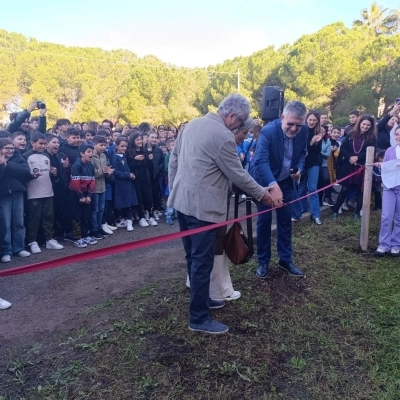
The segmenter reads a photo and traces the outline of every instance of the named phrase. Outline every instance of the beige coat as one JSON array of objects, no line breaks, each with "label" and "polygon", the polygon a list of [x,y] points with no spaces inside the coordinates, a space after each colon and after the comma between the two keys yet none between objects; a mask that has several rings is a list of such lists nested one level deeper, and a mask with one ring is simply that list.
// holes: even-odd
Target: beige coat
[{"label": "beige coat", "polygon": [[167,205],[187,215],[193,216],[200,220],[216,223],[226,220],[227,209],[228,181],[230,180],[238,187],[256,199],[261,200],[264,195],[264,188],[256,183],[247,171],[243,169],[237,154],[233,133],[226,127],[223,120],[218,114],[209,113],[205,116],[191,121],[179,135],[169,161],[169,180],[170,194]]},{"label": "beige coat", "polygon": [[107,159],[105,154],[101,154],[99,155],[93,151],[93,155],[92,162],[94,166],[95,174],[95,184],[94,193],[103,193],[106,191],[105,182],[105,177],[103,172],[103,168],[108,165],[107,164]]}]

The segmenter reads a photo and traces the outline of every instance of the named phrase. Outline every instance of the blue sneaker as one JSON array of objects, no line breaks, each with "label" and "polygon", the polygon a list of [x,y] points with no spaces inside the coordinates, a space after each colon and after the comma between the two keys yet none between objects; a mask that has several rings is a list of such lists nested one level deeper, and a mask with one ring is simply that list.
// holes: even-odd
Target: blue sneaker
[{"label": "blue sneaker", "polygon": [[199,324],[189,323],[189,330],[193,331],[202,332],[210,334],[223,334],[229,331],[229,327],[217,321],[213,320],[210,317],[208,320],[204,322]]},{"label": "blue sneaker", "polygon": [[210,309],[216,309],[223,308],[225,306],[225,302],[221,300],[217,300],[211,299],[210,302]]},{"label": "blue sneaker", "polygon": [[174,221],[172,220],[171,216],[167,216],[166,219],[166,224],[170,225],[174,225]]}]

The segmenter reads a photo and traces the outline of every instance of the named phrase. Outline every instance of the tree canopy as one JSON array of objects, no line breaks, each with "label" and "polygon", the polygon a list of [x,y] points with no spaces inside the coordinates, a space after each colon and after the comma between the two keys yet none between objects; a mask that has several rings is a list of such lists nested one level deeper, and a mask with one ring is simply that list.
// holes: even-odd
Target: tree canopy
[{"label": "tree canopy", "polygon": [[400,94],[400,35],[395,33],[398,28],[398,19],[394,23],[397,11],[382,9],[374,3],[369,10],[362,10],[362,18],[349,29],[341,22],[328,25],[313,34],[303,35],[291,45],[287,44],[277,49],[271,46],[245,57],[238,57],[204,69],[181,68],[165,63],[153,56],[139,57],[132,52],[125,50],[106,51],[99,48],[69,47],[40,41],[0,29],[0,99],[2,114],[5,123],[9,112],[27,105],[33,98],[47,103],[50,122],[62,117],[75,121],[100,120],[105,118],[136,124],[141,122],[178,124],[215,109],[223,97],[238,90],[250,99],[256,116],[260,111],[262,87],[266,85],[281,86],[285,91],[285,98],[303,100],[307,106],[327,111],[338,122],[354,108],[377,115],[382,114]]}]

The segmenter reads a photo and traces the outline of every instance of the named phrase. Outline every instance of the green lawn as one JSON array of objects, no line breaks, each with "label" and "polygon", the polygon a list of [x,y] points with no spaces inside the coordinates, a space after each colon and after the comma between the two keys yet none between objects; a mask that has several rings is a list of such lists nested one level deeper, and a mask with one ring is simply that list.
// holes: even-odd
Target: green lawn
[{"label": "green lawn", "polygon": [[[89,312],[90,326],[68,332],[61,336],[48,337],[27,347],[12,349],[9,367],[0,377],[0,399],[296,399],[382,399],[400,399],[400,260],[388,257],[381,259],[357,252],[360,223],[343,216],[337,221],[325,220],[322,226],[296,226],[294,233],[295,263],[306,272],[305,279],[289,277],[272,265],[269,278],[263,283],[255,279],[255,261],[245,266],[234,266],[231,270],[236,289],[242,292],[242,298],[213,313],[216,319],[229,325],[231,329],[227,335],[215,337],[191,332],[187,329],[188,292],[184,285],[185,278],[165,280],[159,285],[150,285],[128,296],[115,298]],[[371,253],[375,248],[380,215],[373,214],[371,224]]]}]

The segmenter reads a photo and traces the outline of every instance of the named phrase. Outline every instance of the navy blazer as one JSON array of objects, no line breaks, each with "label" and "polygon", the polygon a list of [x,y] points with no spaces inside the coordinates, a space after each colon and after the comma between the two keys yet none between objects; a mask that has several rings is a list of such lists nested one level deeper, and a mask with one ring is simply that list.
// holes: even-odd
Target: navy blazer
[{"label": "navy blazer", "polygon": [[[283,167],[284,149],[284,132],[283,134],[281,119],[277,119],[264,126],[260,133],[257,143],[255,155],[251,163],[250,172],[254,179],[262,186],[266,187],[277,181]],[[293,139],[293,152],[291,168],[297,167],[300,171],[304,171],[305,159],[307,152],[307,143],[308,128],[306,123]]]}]

